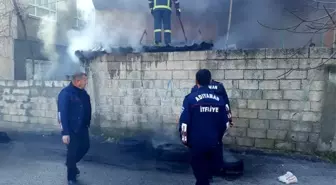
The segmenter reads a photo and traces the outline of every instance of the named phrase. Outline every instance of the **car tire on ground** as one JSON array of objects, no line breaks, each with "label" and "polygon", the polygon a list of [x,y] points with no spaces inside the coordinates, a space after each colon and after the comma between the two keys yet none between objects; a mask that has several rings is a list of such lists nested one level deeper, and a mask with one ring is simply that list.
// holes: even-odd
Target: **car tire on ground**
[{"label": "car tire on ground", "polygon": [[120,151],[127,152],[144,152],[150,149],[148,143],[147,144],[146,140],[135,138],[123,138],[125,139],[121,139],[118,143],[118,145],[120,149]]},{"label": "car tire on ground", "polygon": [[166,143],[158,145],[155,149],[156,156],[156,160],[166,161],[175,162],[180,162],[184,163],[189,162],[189,153],[188,149],[184,146],[180,144]]}]

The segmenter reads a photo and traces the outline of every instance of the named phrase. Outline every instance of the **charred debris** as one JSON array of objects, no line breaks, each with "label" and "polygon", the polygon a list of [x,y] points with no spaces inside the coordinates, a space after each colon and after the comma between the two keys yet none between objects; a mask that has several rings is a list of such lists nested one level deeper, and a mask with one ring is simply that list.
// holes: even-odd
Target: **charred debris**
[{"label": "charred debris", "polygon": [[198,44],[187,45],[177,46],[142,46],[142,48],[138,49],[130,47],[125,47],[111,48],[108,50],[101,47],[97,49],[95,49],[88,51],[76,50],[75,54],[82,63],[86,64],[98,57],[99,57],[106,54],[114,54],[125,55],[131,53],[147,52],[148,53],[153,52],[151,53],[158,52],[173,52],[194,51],[199,51],[212,50],[214,44],[210,42],[202,42]]}]

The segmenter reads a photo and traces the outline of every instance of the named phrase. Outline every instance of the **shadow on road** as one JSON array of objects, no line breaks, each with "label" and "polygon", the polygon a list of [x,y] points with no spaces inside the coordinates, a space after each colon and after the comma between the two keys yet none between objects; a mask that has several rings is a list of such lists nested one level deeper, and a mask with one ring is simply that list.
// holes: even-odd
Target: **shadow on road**
[{"label": "shadow on road", "polygon": [[[148,135],[140,135],[121,139],[117,142],[107,142],[103,137],[93,137],[91,141],[91,147],[88,154],[85,156],[84,161],[101,164],[104,164],[135,171],[162,171],[166,173],[191,173],[189,162],[189,154],[188,149],[179,143],[179,141],[168,137]],[[320,161],[311,161],[299,159],[294,157],[290,158],[282,156],[272,156],[259,153],[237,153],[225,152],[226,157],[230,155],[243,159],[245,169],[243,179],[265,178],[271,174],[275,178],[288,170],[293,171],[298,174],[310,174],[315,175],[317,169],[328,169],[332,172],[335,168],[335,165],[325,163]],[[7,156],[25,156],[25,160],[37,160],[42,159],[51,160],[56,158],[60,160],[65,160],[66,147],[62,144],[60,135],[44,135],[20,133],[8,133],[13,142],[6,144],[0,144],[0,159],[5,160]]]}]

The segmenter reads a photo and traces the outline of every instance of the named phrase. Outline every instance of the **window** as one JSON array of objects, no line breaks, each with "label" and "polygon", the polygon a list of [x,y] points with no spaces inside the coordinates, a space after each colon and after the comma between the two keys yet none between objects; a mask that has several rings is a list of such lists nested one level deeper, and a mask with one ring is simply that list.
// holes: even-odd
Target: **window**
[{"label": "window", "polygon": [[52,64],[52,62],[50,61],[34,60],[34,64],[32,59],[26,59],[26,79],[29,80],[40,80],[46,78],[46,77],[48,73],[51,68]]},{"label": "window", "polygon": [[82,28],[84,27],[86,23],[83,16],[83,12],[77,8],[77,13],[75,19],[75,27],[78,28]]},{"label": "window", "polygon": [[29,15],[35,16],[40,18],[45,16],[49,16],[52,20],[57,20],[57,1],[59,0],[29,0],[30,8],[29,6],[28,11]]}]

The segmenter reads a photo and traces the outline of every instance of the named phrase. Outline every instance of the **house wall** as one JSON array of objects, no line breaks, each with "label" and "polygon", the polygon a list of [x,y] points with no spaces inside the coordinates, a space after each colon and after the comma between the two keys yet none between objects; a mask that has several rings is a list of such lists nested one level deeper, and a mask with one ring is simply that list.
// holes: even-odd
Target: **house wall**
[{"label": "house wall", "polygon": [[[48,25],[54,25],[57,30],[47,30],[53,34],[48,36],[55,36],[55,43],[53,44],[60,45],[67,45],[67,38],[66,31],[74,27],[76,22],[75,18],[77,13],[76,0],[69,0],[65,1],[57,1],[57,21],[46,21],[45,26],[46,28]],[[27,36],[27,40],[36,41],[40,39],[38,35],[40,30],[45,25],[41,25],[41,17],[39,17],[29,14],[29,9],[32,8],[30,4],[24,4],[20,7],[25,8],[25,11],[22,11],[22,21],[19,19],[17,19],[18,31],[18,39],[26,39],[25,37]]]},{"label": "house wall", "polygon": [[[50,58],[43,53],[43,43],[40,42],[38,35],[40,28],[41,19],[28,14],[31,7],[26,3],[29,1],[21,0],[17,0],[16,4],[20,11],[20,16],[18,16],[16,9],[12,0],[5,0],[0,2],[0,63],[1,61],[0,76],[0,80],[15,80],[13,79],[21,80],[26,79],[26,60],[30,59],[41,60],[56,62],[46,58]],[[52,44],[56,45],[55,50],[63,61],[68,60],[69,62],[69,58],[66,52],[65,45],[67,45],[67,30],[75,26],[76,8],[76,0],[71,0],[67,1],[60,1],[58,4],[59,12],[57,17],[59,22],[54,22],[50,21],[50,25],[55,25],[56,29],[52,31],[56,34],[48,36],[56,38]]]},{"label": "house wall", "polygon": [[95,23],[96,27],[96,32],[101,33],[95,37],[97,42],[112,44],[108,47],[129,46],[136,46],[140,44],[140,40],[143,33],[146,28],[147,24],[146,14],[142,12],[131,12],[125,11],[121,9],[112,9],[114,10],[102,11],[96,11]]},{"label": "house wall", "polygon": [[17,18],[16,14],[13,11],[13,5],[11,0],[2,0],[0,3],[0,61],[1,65],[0,70],[0,79],[8,79],[13,80],[14,78],[14,67],[13,60],[14,56],[13,49],[14,45],[14,41],[13,39],[17,37],[17,26],[16,22]]},{"label": "house wall", "polygon": [[[43,79],[47,78],[52,79],[65,79],[67,72],[62,73],[54,72],[50,78],[48,70],[52,70],[56,66],[67,64],[68,66],[63,66],[63,69],[70,69],[66,67],[73,64],[71,64],[71,60],[66,50],[67,50],[66,45],[68,45],[68,40],[67,36],[68,30],[75,28],[76,24],[76,20],[75,18],[77,14],[76,0],[71,0],[67,1],[58,1],[57,8],[57,21],[50,20],[48,21],[42,21],[42,18],[30,14],[30,11],[33,7],[27,4],[21,4],[20,7],[26,10],[22,11],[21,18],[17,19],[17,29],[18,33],[13,45],[14,59],[15,67],[14,76],[16,80],[30,80],[26,77],[32,77],[35,79]],[[27,71],[27,60],[37,64],[31,65],[32,70]],[[40,68],[48,68],[47,71],[41,71]],[[44,32],[42,38],[40,33],[41,29]],[[27,74],[27,72],[33,72],[33,74]],[[57,58],[54,57],[56,52]]]},{"label": "house wall", "polygon": [[[34,73],[38,79],[43,79],[47,78],[48,71],[39,71],[39,69],[45,67],[51,70],[52,68],[52,64],[56,61],[51,61],[46,57],[42,51],[43,45],[41,42],[28,40],[16,39],[14,41],[14,51],[15,73],[15,80],[30,80],[27,77],[27,61],[33,61],[29,59],[34,59],[34,62],[37,63],[37,61],[44,61],[44,63],[41,63],[39,67],[37,64],[34,67]],[[59,80],[61,79],[65,79],[65,75],[68,75],[66,70],[70,70],[73,64],[75,68],[75,63],[71,62],[70,56],[68,55],[66,46],[60,45],[56,45],[55,47],[59,57],[58,65],[63,65],[63,72],[58,76],[54,77]]]},{"label": "house wall", "polygon": [[[105,55],[96,59],[88,66],[89,84],[87,89],[90,95],[93,108],[92,130],[96,133],[103,133],[115,137],[128,131],[157,131],[176,137],[177,121],[184,96],[188,94],[193,85],[196,71],[201,68],[207,68],[211,70],[214,79],[223,82],[230,98],[235,125],[224,139],[225,144],[248,147],[310,152],[318,150],[327,151],[336,151],[336,127],[334,115],[335,99],[335,59],[327,60],[334,51],[326,48],[312,48],[296,50],[268,49],[256,50],[214,51],[161,53],[144,53],[124,55]],[[0,128],[14,128],[19,130],[38,129],[59,132],[56,119],[56,94],[69,82],[57,81],[0,81],[0,120]]]}]

